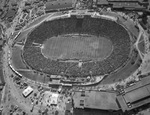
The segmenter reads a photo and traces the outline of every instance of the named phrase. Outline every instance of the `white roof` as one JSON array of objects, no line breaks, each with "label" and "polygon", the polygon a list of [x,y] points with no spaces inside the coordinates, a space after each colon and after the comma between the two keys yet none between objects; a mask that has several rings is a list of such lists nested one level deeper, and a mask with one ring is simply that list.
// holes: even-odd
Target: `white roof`
[{"label": "white roof", "polygon": [[57,104],[58,100],[58,96],[60,95],[53,93],[51,97],[51,102],[49,103],[53,104]]},{"label": "white roof", "polygon": [[22,93],[24,96],[28,96],[33,90],[33,87],[32,89],[29,85]]},{"label": "white roof", "polygon": [[52,105],[57,105],[58,101],[59,94],[58,93],[54,93],[47,91],[45,93],[45,98],[44,96],[45,100],[45,103],[49,105],[54,104]]}]

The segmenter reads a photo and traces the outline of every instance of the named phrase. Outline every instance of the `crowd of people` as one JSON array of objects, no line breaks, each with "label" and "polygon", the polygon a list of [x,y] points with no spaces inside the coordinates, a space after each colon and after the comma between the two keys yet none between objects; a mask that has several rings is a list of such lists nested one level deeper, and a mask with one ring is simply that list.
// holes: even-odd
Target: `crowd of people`
[{"label": "crowd of people", "polygon": [[[86,16],[82,19],[77,19],[74,15],[70,18],[60,19],[56,19],[51,21],[45,22],[40,25],[33,30],[33,31],[29,33],[28,38],[24,47],[23,57],[26,62],[30,67],[39,71],[42,71],[49,74],[62,74],[76,76],[80,76],[97,75],[108,74],[114,71],[118,68],[120,67],[128,60],[130,51],[130,38],[128,32],[120,25],[113,21],[108,20],[99,18],[91,18],[90,16]],[[54,36],[69,34],[73,34],[76,33],[83,34],[87,34],[104,37],[111,40],[114,48],[111,54],[108,58],[101,61],[96,61],[84,62],[81,67],[78,66],[78,62],[64,62],[56,60],[53,60],[46,58],[42,55],[40,47],[36,47],[32,44],[33,42],[41,44],[48,39]]]}]

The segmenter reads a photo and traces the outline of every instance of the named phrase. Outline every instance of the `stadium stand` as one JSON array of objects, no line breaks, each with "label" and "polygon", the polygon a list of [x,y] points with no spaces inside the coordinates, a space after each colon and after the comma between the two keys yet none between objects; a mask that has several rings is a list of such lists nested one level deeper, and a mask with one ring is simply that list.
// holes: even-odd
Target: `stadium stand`
[{"label": "stadium stand", "polygon": [[[94,75],[93,76],[97,75],[101,75],[110,73],[114,71],[118,68],[120,67],[128,60],[130,51],[130,38],[128,32],[120,25],[113,21],[99,18],[92,18],[89,16],[85,16],[80,23],[80,27],[77,25],[79,24],[78,20],[75,15],[70,17],[72,18],[59,19],[51,20],[53,21],[44,22],[34,29],[29,33],[24,47],[23,56],[26,63],[32,68],[36,70],[45,72],[45,73],[57,75],[62,73],[62,72],[67,75],[78,76],[86,76],[90,74]],[[62,62],[57,60],[52,60],[44,57],[41,52],[41,48],[40,47],[36,47],[32,44],[34,43],[43,44],[43,42],[50,38],[54,36],[69,34],[78,34],[76,33],[83,34],[88,34],[92,35],[105,37],[112,41],[114,47],[113,51],[109,57],[101,61],[97,60],[98,61],[91,61],[83,63],[82,67],[79,68],[77,65],[79,63],[75,62]]]}]

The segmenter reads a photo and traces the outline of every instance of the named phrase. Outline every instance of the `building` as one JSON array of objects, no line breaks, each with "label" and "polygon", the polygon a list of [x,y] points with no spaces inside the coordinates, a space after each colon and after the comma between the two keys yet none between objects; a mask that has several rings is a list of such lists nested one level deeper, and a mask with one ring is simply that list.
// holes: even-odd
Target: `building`
[{"label": "building", "polygon": [[73,0],[58,0],[60,1],[54,0],[56,1],[50,1],[46,2],[46,6],[45,4],[46,8],[45,10],[46,12],[46,13],[51,11],[60,10],[70,9],[73,8]]},{"label": "building", "polygon": [[51,97],[51,102],[50,100],[51,105],[57,105],[58,101],[58,98],[59,94],[55,93],[53,93]]},{"label": "building", "polygon": [[53,93],[49,91],[45,91],[44,94],[44,99],[43,97],[44,101],[44,105],[49,105],[47,106],[54,105],[56,106],[58,104],[58,100],[59,94],[57,93]]},{"label": "building", "polygon": [[33,91],[33,87],[32,89],[29,85],[22,93],[24,97],[28,97]]},{"label": "building", "polygon": [[71,111],[72,109],[72,102],[71,101],[67,101],[66,104],[66,111]]},{"label": "building", "polygon": [[74,108],[84,108],[82,109],[87,108],[95,109],[108,110],[118,110],[120,109],[117,104],[116,101],[116,93],[112,92],[108,92],[96,91],[76,91],[74,95],[73,94],[73,98]]},{"label": "building", "polygon": [[141,9],[147,9],[145,8],[149,5],[148,1],[140,0],[122,0],[124,1],[116,0],[97,0],[97,5],[100,6],[101,5],[112,6],[112,8],[118,8],[131,9],[135,9],[139,10],[139,9],[143,10]]},{"label": "building", "polygon": [[144,78],[141,81],[134,85],[125,89],[124,89],[123,93],[117,96],[117,100],[123,112],[135,109],[136,108],[140,107],[146,104],[150,103],[150,78],[148,77]]}]

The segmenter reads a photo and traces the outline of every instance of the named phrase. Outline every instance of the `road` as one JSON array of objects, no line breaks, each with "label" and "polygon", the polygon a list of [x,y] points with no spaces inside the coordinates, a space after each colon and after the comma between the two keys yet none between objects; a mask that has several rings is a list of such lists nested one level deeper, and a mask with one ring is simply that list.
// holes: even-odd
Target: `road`
[{"label": "road", "polygon": [[20,107],[24,110],[31,115],[33,114],[33,115],[35,114],[33,113],[38,111],[34,111],[32,114],[30,111],[32,107],[32,105],[31,104],[27,104],[23,98],[23,96],[21,96],[21,95],[18,91],[18,90],[15,86],[13,82],[9,76],[12,74],[13,74],[11,70],[9,69],[7,61],[8,61],[7,58],[8,58],[8,54],[7,53],[8,48],[7,45],[4,49],[5,53],[6,52],[4,56],[4,65],[3,63],[4,67],[4,71],[5,70],[4,74],[6,83],[8,85],[10,92],[11,95],[15,100],[19,107]]}]

